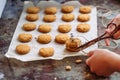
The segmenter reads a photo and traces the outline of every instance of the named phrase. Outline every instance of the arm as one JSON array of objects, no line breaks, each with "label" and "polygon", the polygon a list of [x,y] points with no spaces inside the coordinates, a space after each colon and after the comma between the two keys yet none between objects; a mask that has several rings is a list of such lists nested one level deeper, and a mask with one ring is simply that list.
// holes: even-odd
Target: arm
[{"label": "arm", "polygon": [[86,60],[86,64],[90,67],[91,72],[95,73],[100,76],[108,76],[117,71],[118,72],[120,72],[120,55],[117,54],[108,50],[104,49],[95,49],[97,50],[90,51],[88,54],[89,58]]}]

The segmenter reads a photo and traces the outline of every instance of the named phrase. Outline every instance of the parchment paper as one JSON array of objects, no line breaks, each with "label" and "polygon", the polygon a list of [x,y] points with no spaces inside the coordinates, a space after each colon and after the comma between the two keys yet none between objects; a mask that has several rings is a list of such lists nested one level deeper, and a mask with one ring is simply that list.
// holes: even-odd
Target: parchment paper
[{"label": "parchment paper", "polygon": [[[6,57],[11,58],[15,58],[22,61],[32,61],[37,60],[50,59],[54,59],[59,60],[64,58],[65,57],[72,56],[83,55],[83,53],[81,52],[70,52],[66,50],[65,49],[65,45],[56,43],[54,40],[56,35],[60,33],[60,32],[57,31],[58,27],[58,25],[67,23],[61,20],[61,18],[63,13],[60,10],[62,5],[73,5],[75,8],[73,12],[71,12],[75,15],[75,19],[72,21],[70,22],[66,22],[68,23],[72,25],[72,30],[66,34],[71,35],[69,34],[73,33],[74,37],[77,37],[81,39],[83,43],[85,43],[87,38],[87,40],[89,40],[93,39],[97,37],[97,14],[96,7],[93,7],[92,5],[92,12],[89,14],[91,17],[90,21],[86,22],[86,23],[90,24],[91,28],[89,32],[85,33],[81,33],[77,31],[76,30],[77,24],[78,26],[79,21],[77,21],[77,16],[82,13],[79,12],[79,7],[82,6],[79,2],[75,1],[65,2],[67,3],[61,4],[54,1],[41,1],[36,5],[41,9],[39,13],[40,19],[34,22],[37,26],[36,30],[27,32],[23,30],[22,29],[23,24],[27,22],[30,22],[25,19],[27,13],[26,12],[26,8],[31,7],[29,6],[34,6],[32,2],[28,1],[25,1],[24,6],[24,8],[18,23],[17,27],[15,31],[10,45],[8,51],[5,55]],[[58,12],[56,14],[57,18],[55,22],[49,23],[50,24],[53,26],[52,29],[52,31],[47,34],[53,35],[52,36],[52,41],[48,44],[41,44],[36,41],[37,36],[43,33],[38,32],[37,29],[40,24],[47,23],[42,20],[44,15],[44,7],[55,6],[58,8]],[[32,47],[29,53],[25,55],[20,55],[15,52],[15,49],[18,44],[20,44],[22,43],[17,40],[18,36],[21,33],[28,33],[32,34],[33,38],[32,41],[23,44],[27,44]],[[53,47],[55,51],[53,56],[51,57],[45,57],[47,58],[38,55],[39,49],[43,47]],[[91,46],[88,48],[83,51],[86,52],[87,52],[94,49],[98,48],[98,44],[96,42],[96,44]]]}]

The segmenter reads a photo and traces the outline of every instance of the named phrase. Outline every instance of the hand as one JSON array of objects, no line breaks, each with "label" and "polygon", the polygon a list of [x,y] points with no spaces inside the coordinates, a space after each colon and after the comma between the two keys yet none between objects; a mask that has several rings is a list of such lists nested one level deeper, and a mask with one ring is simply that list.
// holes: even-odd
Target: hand
[{"label": "hand", "polygon": [[95,49],[97,50],[90,51],[88,54],[89,58],[86,60],[86,64],[90,67],[91,72],[95,73],[99,76],[108,76],[112,74],[113,72],[118,71],[118,67],[120,66],[120,56],[117,54],[108,50],[104,49]]},{"label": "hand", "polygon": [[[117,25],[115,26],[120,26],[120,14],[118,15],[111,21],[109,22],[111,23],[115,23]],[[120,31],[119,31],[113,36],[117,39],[120,38]],[[110,39],[105,39],[105,42],[108,47],[110,44]],[[112,31],[112,29],[106,29],[106,31],[108,34],[106,35],[109,35]],[[110,25],[111,28],[113,26],[114,28],[113,24],[112,26]]]}]

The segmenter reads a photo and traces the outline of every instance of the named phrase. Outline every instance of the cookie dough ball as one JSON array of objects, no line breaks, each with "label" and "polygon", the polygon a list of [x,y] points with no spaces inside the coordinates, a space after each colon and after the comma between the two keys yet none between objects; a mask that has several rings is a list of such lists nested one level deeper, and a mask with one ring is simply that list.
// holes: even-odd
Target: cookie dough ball
[{"label": "cookie dough ball", "polygon": [[37,40],[39,43],[46,44],[50,42],[51,42],[52,38],[51,35],[47,34],[43,34],[39,35]]},{"label": "cookie dough ball", "polygon": [[30,24],[30,22],[28,23],[23,24],[23,25],[22,29],[26,31],[31,31],[35,29],[36,29],[36,24],[31,22]]},{"label": "cookie dough ball", "polygon": [[86,14],[80,14],[78,17],[78,21],[82,22],[86,22],[90,20],[90,15]]},{"label": "cookie dough ball", "polygon": [[49,7],[45,8],[45,11],[43,11],[47,14],[56,14],[57,12],[57,7]]},{"label": "cookie dough ball", "polygon": [[60,10],[64,13],[71,13],[74,9],[74,7],[69,5],[65,5],[61,7],[63,8]]},{"label": "cookie dough ball", "polygon": [[62,16],[62,20],[68,22],[73,21],[75,17],[74,14],[63,14]]},{"label": "cookie dough ball", "polygon": [[41,48],[39,51],[39,55],[45,57],[49,57],[54,55],[54,49],[51,47],[47,47],[49,48]]},{"label": "cookie dough ball", "polygon": [[27,13],[30,13],[35,14],[39,12],[41,10],[37,7],[31,6],[33,7],[28,7],[26,10]]},{"label": "cookie dough ball", "polygon": [[27,33],[21,33],[20,35],[19,33],[18,40],[21,42],[28,42],[32,40],[32,35]]},{"label": "cookie dough ball", "polygon": [[92,12],[91,11],[91,6],[82,6],[79,8],[79,12],[85,14]]},{"label": "cookie dough ball", "polygon": [[52,27],[50,24],[41,24],[40,26],[39,24],[38,31],[43,33],[47,33],[51,31]]},{"label": "cookie dough ball", "polygon": [[77,31],[82,32],[84,33],[89,31],[90,29],[90,25],[86,23],[82,24],[78,24],[77,29]]},{"label": "cookie dough ball", "polygon": [[64,44],[66,41],[67,40],[71,37],[66,34],[58,34],[55,38],[55,40],[57,43]]},{"label": "cookie dough ball", "polygon": [[45,22],[54,22],[56,19],[56,15],[45,15],[43,19]]},{"label": "cookie dough ball", "polygon": [[70,24],[62,24],[58,26],[58,31],[62,33],[66,33],[70,31],[72,28]]},{"label": "cookie dough ball", "polygon": [[20,44],[16,46],[16,52],[21,55],[23,55],[29,53],[30,49],[30,46],[26,44]]},{"label": "cookie dough ball", "polygon": [[66,50],[74,52],[75,50],[75,52],[80,50],[78,49],[77,49],[82,43],[80,39],[76,38],[71,38],[67,40],[65,44],[66,44]]},{"label": "cookie dough ball", "polygon": [[31,21],[35,21],[39,19],[39,15],[37,14],[27,14],[26,16],[26,20]]}]

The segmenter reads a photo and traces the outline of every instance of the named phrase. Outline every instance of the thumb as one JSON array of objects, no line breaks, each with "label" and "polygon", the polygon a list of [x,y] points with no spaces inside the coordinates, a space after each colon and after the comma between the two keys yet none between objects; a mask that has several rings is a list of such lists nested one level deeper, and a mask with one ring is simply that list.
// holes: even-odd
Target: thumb
[{"label": "thumb", "polygon": [[94,54],[94,51],[89,51],[91,52],[88,52],[87,56],[90,57]]},{"label": "thumb", "polygon": [[90,58],[86,59],[86,64],[89,65],[90,65],[90,60],[93,54],[94,54],[94,49],[93,51],[89,51],[87,55],[87,56]]},{"label": "thumb", "polygon": [[89,67],[91,63],[91,57],[87,58],[89,59],[86,59],[86,63]]},{"label": "thumb", "polygon": [[90,58],[86,59],[86,64],[89,65],[91,65],[89,63],[89,59]]}]

